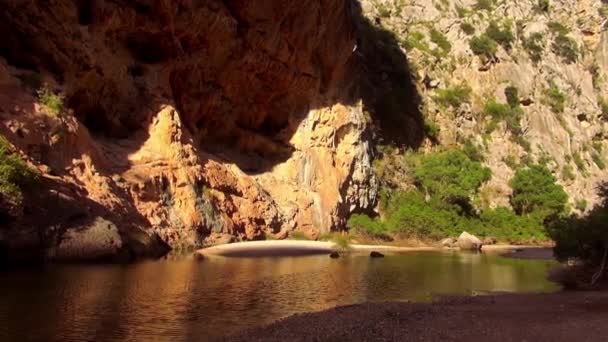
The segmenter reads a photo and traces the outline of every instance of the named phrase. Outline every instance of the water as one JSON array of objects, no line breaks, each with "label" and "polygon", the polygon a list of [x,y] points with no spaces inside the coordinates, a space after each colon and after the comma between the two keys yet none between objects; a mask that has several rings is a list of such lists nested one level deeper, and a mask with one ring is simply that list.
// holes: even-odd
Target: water
[{"label": "water", "polygon": [[505,259],[494,255],[447,252],[418,252],[392,255],[382,259],[372,259],[365,255],[357,255],[335,259],[323,256],[272,258],[210,258],[200,261],[191,258],[137,263],[129,265],[57,265],[35,270],[25,270],[0,273],[0,341],[178,341],[207,340],[273,321],[297,313],[323,310],[335,306],[371,301],[407,300],[424,301],[441,294],[478,294],[493,291],[520,292],[545,292],[558,290],[558,286],[545,280],[546,271],[554,262]]}]

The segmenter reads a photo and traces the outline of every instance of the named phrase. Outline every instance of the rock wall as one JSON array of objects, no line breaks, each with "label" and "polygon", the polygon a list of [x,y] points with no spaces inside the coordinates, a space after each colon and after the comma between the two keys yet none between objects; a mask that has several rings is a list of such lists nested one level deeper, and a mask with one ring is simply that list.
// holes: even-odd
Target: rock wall
[{"label": "rock wall", "polygon": [[[468,141],[479,147],[485,156],[485,164],[492,169],[493,179],[480,190],[482,206],[509,206],[510,182],[518,165],[538,162],[546,164],[569,194],[572,207],[580,213],[590,209],[597,201],[596,186],[608,177],[605,161],[608,156],[606,145],[608,123],[606,99],[608,95],[607,77],[608,35],[606,24],[608,11],[605,3],[599,0],[549,1],[546,9],[538,1],[496,1],[456,0],[442,1],[420,0],[362,1],[364,12],[377,26],[391,33],[408,56],[418,92],[422,98],[420,109],[427,121],[435,124],[439,131],[435,139],[427,139],[422,150],[427,151],[464,145]],[[510,128],[504,120],[491,129],[493,119],[484,109],[490,98],[501,104],[507,104],[506,87],[515,87],[518,91],[522,114],[517,123],[520,132]],[[470,43],[473,38],[483,36],[493,22],[500,30],[507,26],[513,37],[508,44],[496,44],[496,51],[489,59],[475,54]],[[470,87],[470,99],[448,107],[436,99],[441,92],[462,85]],[[563,111],[552,109],[549,91],[553,87],[563,95]],[[569,40],[576,48],[575,58],[569,60],[565,55],[564,40]],[[534,35],[541,38],[535,43],[538,60],[532,59]],[[396,179],[396,184],[409,181]],[[588,206],[575,205],[586,202]]]},{"label": "rock wall", "polygon": [[[350,1],[272,1],[221,0],[200,2],[184,0],[90,1],[52,0],[48,1],[7,0],[0,3],[0,101],[0,131],[23,157],[43,175],[40,186],[28,192],[21,208],[3,216],[0,245],[11,254],[38,255],[58,259],[128,257],[224,242],[286,236],[297,229],[313,237],[343,227],[347,214],[374,206],[376,187],[371,168],[368,122],[354,84],[359,66],[356,55],[357,3]],[[37,93],[42,89],[64,96],[64,106],[56,112]]]}]

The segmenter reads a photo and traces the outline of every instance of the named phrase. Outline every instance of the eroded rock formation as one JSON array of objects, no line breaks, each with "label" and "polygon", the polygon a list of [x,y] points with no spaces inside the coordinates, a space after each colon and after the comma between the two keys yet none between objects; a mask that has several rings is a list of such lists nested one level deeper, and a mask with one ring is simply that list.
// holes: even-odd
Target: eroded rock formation
[{"label": "eroded rock formation", "polygon": [[[52,258],[72,258],[87,255],[81,247],[99,235],[93,258],[160,253],[167,247],[188,248],[227,241],[259,239],[269,235],[283,237],[295,229],[312,236],[343,227],[347,213],[372,207],[376,198],[365,114],[353,82],[356,72],[356,3],[348,0],[324,1],[262,1],[235,0],[213,1],[164,0],[110,1],[24,1],[8,0],[0,3],[0,121],[0,131],[43,176],[39,187],[29,194],[17,214],[3,215],[0,243],[11,252],[36,250]],[[64,107],[54,114],[35,94],[43,87],[64,95]]]}]

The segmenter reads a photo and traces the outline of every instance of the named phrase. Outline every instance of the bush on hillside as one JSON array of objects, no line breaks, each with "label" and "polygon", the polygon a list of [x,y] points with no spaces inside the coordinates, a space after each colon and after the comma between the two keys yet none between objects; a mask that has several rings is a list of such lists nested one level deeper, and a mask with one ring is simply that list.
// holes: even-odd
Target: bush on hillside
[{"label": "bush on hillside", "polygon": [[472,35],[475,33],[475,29],[473,25],[469,23],[465,22],[462,22],[460,25],[461,30],[466,34],[468,35]]},{"label": "bush on hillside", "polygon": [[477,1],[474,7],[477,10],[481,10],[492,11],[494,7],[495,3],[495,0],[477,0]]},{"label": "bush on hillside", "polygon": [[485,34],[478,36],[472,38],[469,44],[472,51],[475,55],[483,57],[490,59],[493,59],[496,54],[498,44],[492,39]]},{"label": "bush on hillside", "polygon": [[550,0],[538,0],[536,5],[535,6],[535,10],[539,12],[549,12],[550,6]]},{"label": "bush on hillside", "polygon": [[504,92],[507,100],[507,102],[511,108],[514,108],[519,107],[520,103],[519,96],[519,92],[517,87],[513,86],[509,86],[507,87],[506,87]]},{"label": "bush on hillside", "polygon": [[452,201],[466,201],[475,194],[478,188],[485,182],[491,178],[491,171],[487,168],[482,166],[481,163],[471,160],[463,151],[454,149],[443,152],[421,156],[419,164],[414,173],[414,177],[422,189],[426,192],[443,200]]},{"label": "bush on hillside", "polygon": [[445,35],[439,31],[433,28],[430,32],[430,38],[432,42],[438,46],[441,50],[442,51],[438,54],[445,57],[451,50],[452,46],[451,44]]},{"label": "bush on hillside", "polygon": [[546,167],[541,165],[532,165],[532,166],[518,170],[510,183],[513,190],[511,198],[511,204],[517,214],[524,215],[529,214],[537,212],[545,216],[562,214],[568,201],[568,197],[562,186],[556,183],[556,179]]},{"label": "bush on hillside", "polygon": [[464,84],[460,84],[448,88],[442,89],[438,89],[434,98],[436,102],[446,107],[450,106],[454,108],[459,108],[461,104],[466,103],[470,101],[470,97],[472,90],[468,85]]},{"label": "bush on hillside", "polygon": [[491,39],[502,46],[505,50],[509,50],[512,48],[512,44],[515,38],[512,31],[510,22],[506,21],[501,25],[500,25],[494,21],[490,23],[485,32],[486,35]]},{"label": "bush on hillside", "polygon": [[561,57],[564,62],[570,64],[575,63],[578,59],[579,53],[579,49],[578,45],[575,40],[567,36],[563,35],[557,35],[552,44],[552,51],[557,55]]},{"label": "bush on hillside", "polygon": [[22,199],[22,189],[26,186],[33,184],[38,178],[38,174],[30,168],[27,165],[19,156],[11,152],[8,141],[4,137],[0,136],[0,195],[5,196],[12,201],[19,203]]},{"label": "bush on hillside", "polygon": [[37,91],[39,102],[50,110],[50,114],[57,115],[61,114],[64,105],[63,100],[63,96],[59,94],[54,93],[51,89],[45,86]]},{"label": "bush on hillside", "polygon": [[533,62],[537,63],[541,61],[544,54],[546,45],[545,41],[544,34],[540,32],[536,32],[529,35],[529,37],[523,39],[522,43],[528,54]]},{"label": "bush on hillside", "polygon": [[434,122],[432,120],[426,119],[424,124],[425,136],[434,141],[438,139],[440,131],[440,127]]},{"label": "bush on hillside", "polygon": [[545,92],[545,97],[544,101],[551,109],[555,113],[562,113],[565,108],[566,96],[559,88],[556,84],[551,84],[549,88]]}]

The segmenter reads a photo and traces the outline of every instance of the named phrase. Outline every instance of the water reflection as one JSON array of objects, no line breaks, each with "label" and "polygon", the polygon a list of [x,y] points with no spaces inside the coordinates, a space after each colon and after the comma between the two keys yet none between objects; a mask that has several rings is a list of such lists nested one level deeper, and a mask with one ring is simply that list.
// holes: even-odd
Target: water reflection
[{"label": "water reflection", "polygon": [[367,301],[408,300],[427,300],[437,294],[467,294],[492,291],[533,292],[557,290],[557,286],[545,280],[545,272],[552,262],[503,259],[492,255],[478,254],[421,252],[387,256],[383,259],[371,259],[366,256],[352,256],[334,260],[324,256],[243,259],[218,257],[199,261],[188,259],[148,262],[130,265],[80,266],[55,266],[43,269],[0,274],[0,340],[113,341],[174,341],[205,340],[276,320],[294,313],[323,310],[330,307]]}]

